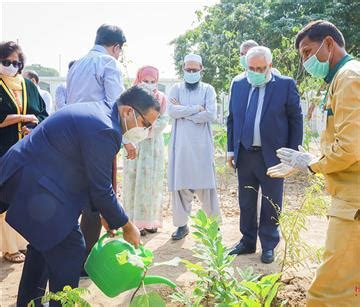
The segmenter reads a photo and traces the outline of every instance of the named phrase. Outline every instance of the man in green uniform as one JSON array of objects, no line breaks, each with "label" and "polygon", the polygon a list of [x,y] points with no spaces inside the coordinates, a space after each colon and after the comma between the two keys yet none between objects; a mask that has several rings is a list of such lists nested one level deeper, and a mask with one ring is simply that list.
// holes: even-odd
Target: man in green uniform
[{"label": "man in green uniform", "polygon": [[308,307],[360,306],[360,62],[348,55],[345,49],[345,43],[342,33],[332,24],[326,21],[319,20],[306,25],[296,36],[296,47],[299,51],[303,60],[304,69],[313,76],[323,78],[328,85],[325,100],[325,111],[327,115],[327,125],[321,140],[321,157],[316,157],[309,153],[282,148],[276,152],[282,163],[269,169],[268,174],[273,177],[285,177],[297,170],[308,170],[314,173],[320,173],[325,176],[327,189],[332,197],[331,206],[328,213],[329,221],[323,261],[317,271],[316,276],[308,292],[307,303]]}]

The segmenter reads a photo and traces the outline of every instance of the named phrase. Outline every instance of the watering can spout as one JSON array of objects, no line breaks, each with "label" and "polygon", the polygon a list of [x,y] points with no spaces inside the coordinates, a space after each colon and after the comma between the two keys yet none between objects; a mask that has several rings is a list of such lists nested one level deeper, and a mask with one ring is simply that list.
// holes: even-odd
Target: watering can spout
[{"label": "watering can spout", "polygon": [[145,276],[144,280],[144,284],[146,285],[155,284],[164,284],[174,289],[177,287],[175,283],[174,283],[168,279],[160,276]]}]

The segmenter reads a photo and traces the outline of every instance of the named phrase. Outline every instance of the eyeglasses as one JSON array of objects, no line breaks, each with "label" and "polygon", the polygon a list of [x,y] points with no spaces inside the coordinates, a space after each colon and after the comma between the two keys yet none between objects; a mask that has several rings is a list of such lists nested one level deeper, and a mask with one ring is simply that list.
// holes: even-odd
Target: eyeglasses
[{"label": "eyeglasses", "polygon": [[22,68],[23,64],[22,62],[16,61],[7,60],[5,59],[6,60],[1,60],[1,64],[6,67],[8,67],[12,64],[13,66],[18,68]]},{"label": "eyeglasses", "polygon": [[183,70],[189,73],[195,73],[201,71],[198,69],[185,69]]},{"label": "eyeglasses", "polygon": [[145,127],[147,128],[151,128],[152,126],[152,125],[144,116],[138,109],[133,106],[130,106],[142,117]]}]

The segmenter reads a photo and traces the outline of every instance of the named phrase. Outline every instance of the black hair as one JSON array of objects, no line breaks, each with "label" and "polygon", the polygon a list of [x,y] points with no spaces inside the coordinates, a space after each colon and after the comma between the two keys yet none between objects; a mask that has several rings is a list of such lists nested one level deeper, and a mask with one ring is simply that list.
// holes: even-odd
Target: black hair
[{"label": "black hair", "polygon": [[303,29],[299,31],[296,37],[295,46],[298,50],[301,42],[307,36],[311,41],[322,42],[326,36],[331,36],[337,44],[341,47],[345,47],[345,41],[343,35],[337,27],[333,24],[327,21],[323,20],[316,20],[318,21],[313,21],[306,25]]},{"label": "black hair", "polygon": [[4,41],[0,43],[0,60],[3,60],[10,56],[11,54],[15,52],[17,53],[19,58],[19,63],[20,61],[22,65],[19,68],[18,72],[21,73],[24,67],[25,61],[25,57],[19,45],[12,41]]},{"label": "black hair", "polygon": [[189,83],[185,82],[185,87],[190,91],[196,90],[198,88],[200,81],[199,81],[195,83]]},{"label": "black hair", "polygon": [[70,70],[70,69],[76,61],[74,60],[73,60],[69,62],[68,66],[68,70]]},{"label": "black hair", "polygon": [[26,71],[25,70],[24,75],[26,75],[26,78],[31,79],[35,79],[35,80],[38,85],[39,81],[39,77],[38,75],[35,71],[31,70],[28,70],[30,71]]},{"label": "black hair", "polygon": [[121,106],[125,105],[133,107],[137,111],[141,112],[144,116],[150,109],[153,109],[160,113],[160,104],[153,94],[141,87],[137,86],[132,86],[123,93],[117,101],[117,106]]},{"label": "black hair", "polygon": [[121,48],[126,41],[126,39],[123,32],[120,27],[114,25],[102,24],[98,29],[96,35],[95,44],[106,46],[111,46],[119,44]]}]

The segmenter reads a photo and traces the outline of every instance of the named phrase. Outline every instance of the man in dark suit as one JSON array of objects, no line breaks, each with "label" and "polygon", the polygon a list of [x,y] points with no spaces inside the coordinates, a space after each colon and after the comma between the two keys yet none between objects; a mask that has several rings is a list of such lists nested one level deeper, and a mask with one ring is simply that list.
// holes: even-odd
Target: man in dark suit
[{"label": "man in dark suit", "polygon": [[[271,51],[264,46],[251,48],[247,55],[247,61],[248,67],[246,75],[241,79],[234,82],[231,89],[231,96],[227,123],[228,145],[228,163],[238,171],[240,217],[240,230],[243,236],[239,243],[233,248],[230,254],[244,254],[255,253],[258,233],[262,249],[261,261],[265,263],[271,263],[274,259],[274,249],[279,241],[279,234],[277,228],[278,210],[282,207],[283,180],[271,178],[265,174],[268,167],[278,164],[279,160],[276,155],[276,150],[283,146],[295,149],[302,143],[303,127],[303,122],[299,96],[294,80],[288,77],[278,76],[271,73],[272,61]],[[260,185],[263,194],[259,224],[257,220],[257,191]]]},{"label": "man in dark suit", "polygon": [[34,129],[31,134],[13,146],[0,160],[0,212],[7,210],[6,221],[29,242],[27,253],[19,288],[17,305],[23,307],[31,300],[42,296],[48,280],[50,291],[57,292],[67,285],[77,288],[85,254],[85,246],[83,236],[80,230],[78,220],[81,213],[91,202],[93,206],[92,210],[100,212],[109,231],[123,227],[124,239],[137,246],[140,238],[137,228],[129,222],[126,214],[117,200],[112,184],[112,162],[120,148],[123,136],[135,143],[147,137],[148,131],[158,116],[160,107],[155,98],[139,87],[132,87],[120,96],[116,104],[111,108],[100,102],[76,104],[63,108]]}]

